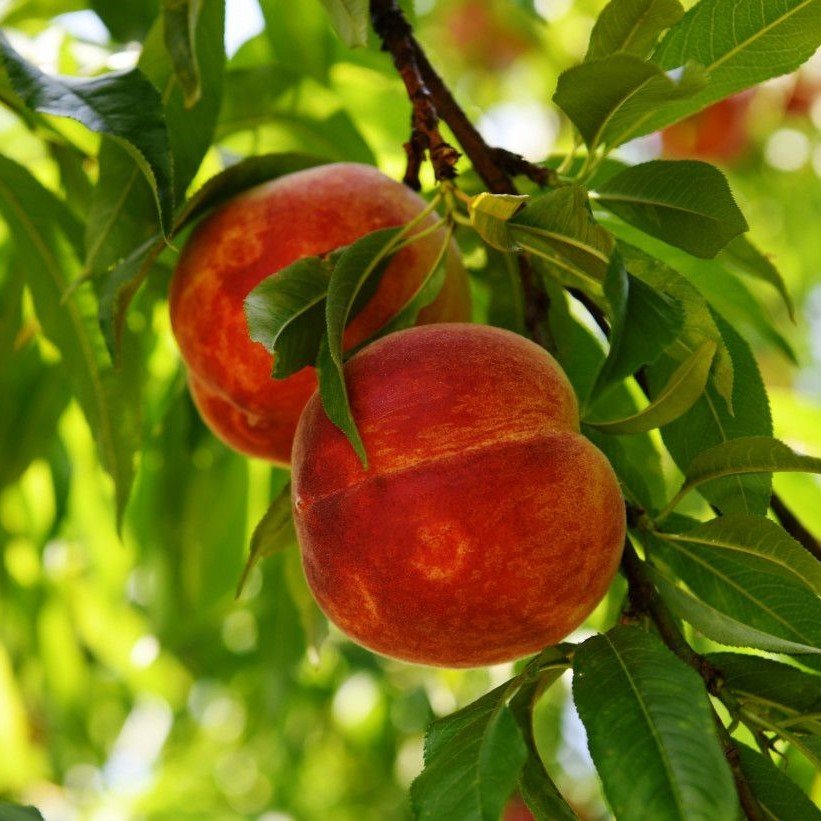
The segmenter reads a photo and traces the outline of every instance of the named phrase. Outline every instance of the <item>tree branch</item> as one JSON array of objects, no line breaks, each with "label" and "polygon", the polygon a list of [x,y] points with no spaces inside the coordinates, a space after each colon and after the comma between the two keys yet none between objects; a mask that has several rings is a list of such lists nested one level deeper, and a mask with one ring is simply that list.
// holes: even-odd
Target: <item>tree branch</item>
[{"label": "tree branch", "polygon": [[489,191],[501,194],[516,194],[517,190],[510,177],[518,174],[526,176],[541,185],[555,186],[559,178],[554,170],[542,167],[529,162],[519,155],[504,149],[488,146],[484,139],[466,115],[430,62],[421,46],[411,33],[409,40],[416,54],[417,64],[433,99],[440,117],[447,123]]},{"label": "tree branch", "polygon": [[371,0],[371,19],[374,30],[383,42],[382,48],[392,55],[394,64],[405,86],[412,108],[410,140],[404,145],[408,160],[404,182],[415,190],[420,190],[419,171],[426,150],[429,154],[437,180],[453,179],[456,175],[455,166],[460,153],[444,140],[439,131],[439,117],[431,94],[427,87],[418,67],[412,40],[412,28],[393,0]]},{"label": "tree branch", "polygon": [[778,494],[772,493],[771,507],[783,528],[817,559],[821,561],[821,544],[803,525],[788,508]]},{"label": "tree branch", "polygon": [[[395,0],[371,0],[371,16],[374,29],[383,43],[383,49],[391,53],[414,108],[411,140],[404,145],[409,161],[404,182],[419,189],[418,173],[427,143],[437,179],[446,179],[455,176],[453,165],[457,159],[445,149],[438,128],[439,117],[447,123],[489,191],[499,194],[514,194],[518,192],[510,177],[516,174],[524,174],[541,185],[556,183],[556,172],[531,163],[515,153],[488,145],[467,117],[430,62]],[[544,284],[528,258],[519,254],[517,260],[525,304],[525,325],[530,336],[536,343],[548,350],[553,350],[553,345],[547,325],[550,301]],[[448,150],[455,151],[444,143]]]}]

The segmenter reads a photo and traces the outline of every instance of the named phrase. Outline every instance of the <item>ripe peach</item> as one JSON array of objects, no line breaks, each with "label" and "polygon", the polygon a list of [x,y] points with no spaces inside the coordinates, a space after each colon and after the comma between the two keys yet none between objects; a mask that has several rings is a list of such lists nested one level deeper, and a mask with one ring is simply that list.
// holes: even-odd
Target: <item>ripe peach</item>
[{"label": "ripe peach", "polygon": [[480,666],[515,659],[561,639],[581,623],[605,593],[618,565],[625,533],[625,512],[617,480],[605,456],[580,434],[577,401],[563,370],[548,353],[519,335],[492,327],[456,323],[414,328],[392,334],[364,348],[344,366],[353,414],[368,454],[369,468],[365,471],[345,437],[328,419],[315,393],[299,421],[293,452],[293,511],[307,579],[321,608],[349,637],[379,653],[413,662],[454,667]]},{"label": "ripe peach", "polygon": [[752,96],[749,92],[743,92],[720,101],[687,118],[664,129],[661,133],[664,156],[699,159],[727,163],[735,161],[745,152],[750,142],[747,116]]},{"label": "ripe peach", "polygon": [[[272,379],[273,358],[261,345],[249,339],[243,307],[244,298],[260,281],[302,257],[322,254],[350,243],[373,230],[408,223],[426,204],[417,194],[370,166],[341,162],[300,171],[256,187],[225,203],[199,225],[184,247],[169,290],[171,323],[183,358],[188,367],[191,392],[203,418],[220,438],[239,451],[287,465],[298,417],[316,385],[314,368],[306,368],[284,380]],[[440,231],[406,247],[393,257],[373,297],[350,323],[344,340],[349,347],[364,341],[398,311],[416,289],[434,261],[445,236]],[[419,314],[419,323],[470,319],[470,303],[465,273],[454,245],[448,255],[446,282],[436,300]]]}]

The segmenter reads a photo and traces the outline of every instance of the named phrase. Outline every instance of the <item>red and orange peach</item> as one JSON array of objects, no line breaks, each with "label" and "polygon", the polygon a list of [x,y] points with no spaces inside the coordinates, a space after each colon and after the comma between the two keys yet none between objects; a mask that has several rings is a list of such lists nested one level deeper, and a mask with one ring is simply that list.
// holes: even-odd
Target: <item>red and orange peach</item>
[{"label": "red and orange peach", "polygon": [[357,642],[380,653],[412,662],[455,667],[480,666],[518,658],[562,639],[582,622],[604,595],[617,568],[625,533],[625,511],[617,479],[605,456],[580,434],[577,402],[571,386],[557,362],[537,345],[511,332],[485,326],[453,323],[414,328],[392,334],[364,348],[344,366],[352,410],[369,458],[365,470],[344,435],[329,421],[315,393],[299,421],[293,452],[293,510],[307,580],[321,608],[332,621]]},{"label": "red and orange peach", "polygon": [[[419,214],[426,204],[417,194],[368,165],[341,163],[321,166],[290,174],[245,192],[221,206],[198,226],[185,245],[170,287],[171,324],[189,374],[190,389],[203,418],[218,436],[236,450],[287,465],[298,417],[316,385],[314,368],[306,368],[284,380],[272,379],[273,358],[263,347],[249,338],[243,307],[246,295],[265,278],[304,256],[320,255],[346,245],[374,230],[405,224]],[[373,297],[349,324],[344,340],[350,348],[368,338],[403,306],[427,274],[444,240],[444,232],[435,232],[401,250],[391,261]],[[446,281],[436,300],[419,313],[419,323],[470,319],[470,306],[466,275],[454,246],[448,256]]]}]

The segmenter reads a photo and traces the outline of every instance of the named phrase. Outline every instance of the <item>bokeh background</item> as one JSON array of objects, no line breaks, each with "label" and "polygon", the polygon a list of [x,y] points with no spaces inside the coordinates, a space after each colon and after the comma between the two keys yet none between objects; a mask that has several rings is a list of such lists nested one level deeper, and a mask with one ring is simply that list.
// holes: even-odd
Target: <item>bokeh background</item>
[{"label": "bokeh background", "polygon": [[[0,798],[35,804],[49,819],[219,818],[364,820],[409,818],[407,787],[421,768],[424,729],[431,720],[462,706],[509,677],[511,666],[471,671],[433,670],[381,659],[349,643],[319,620],[306,591],[295,547],[256,566],[239,600],[234,595],[253,527],[287,475],[229,452],[202,426],[188,397],[168,324],[165,291],[172,252],[148,282],[129,317],[126,354],[142,358],[144,449],[121,540],[115,530],[112,486],[102,471],[83,416],[71,398],[56,352],[40,334],[28,300],[17,318],[13,296],[21,287],[5,225],[0,227],[0,502]],[[800,71],[721,104],[678,127],[623,146],[622,157],[634,162],[661,156],[702,158],[724,168],[750,222],[753,240],[777,262],[797,305],[794,325],[775,292],[748,278],[716,290],[708,262],[682,260],[688,275],[753,345],[771,394],[777,435],[804,452],[821,453],[821,63],[817,58]],[[375,49],[351,53],[335,40],[317,1],[227,0],[228,87],[258,82],[254,96],[226,94],[216,141],[191,189],[245,154],[298,149],[337,159],[372,161],[399,178],[409,115],[403,93],[386,57]],[[418,0],[412,13],[420,39],[487,140],[539,160],[569,148],[569,129],[550,102],[558,73],[581,59],[601,0],[535,0],[536,17],[515,0]],[[143,38],[157,11],[157,0],[0,0],[0,23],[18,50],[46,71],[85,76],[135,65]],[[543,698],[536,715],[538,745],[556,781],[584,819],[607,817],[565,679]],[[7,106],[0,106],[0,151],[28,167],[49,188],[84,184],[56,143],[29,129]],[[817,477],[781,474],[775,485],[821,538],[821,486]],[[619,581],[578,637],[612,622],[624,591]],[[64,137],[94,155],[98,138],[68,120],[52,120]],[[798,758],[789,762],[792,776],[821,799],[821,784]],[[482,318],[482,282],[475,283],[478,317]],[[80,170],[94,178],[91,160]]]}]

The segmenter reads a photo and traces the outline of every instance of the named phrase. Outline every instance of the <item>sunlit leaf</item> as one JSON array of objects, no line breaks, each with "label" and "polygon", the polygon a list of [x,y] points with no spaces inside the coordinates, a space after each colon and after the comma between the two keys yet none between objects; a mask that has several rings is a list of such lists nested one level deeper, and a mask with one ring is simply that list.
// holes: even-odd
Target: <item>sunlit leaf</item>
[{"label": "sunlit leaf", "polygon": [[616,252],[612,257],[603,285],[604,293],[610,307],[611,331],[609,339],[610,348],[606,359],[598,373],[587,403],[595,401],[608,387],[634,373],[643,365],[653,362],[676,338],[683,324],[683,311],[676,299],[650,287],[641,280],[627,273],[620,253]]},{"label": "sunlit leaf", "polygon": [[683,496],[699,485],[720,478],[747,474],[791,471],[798,472],[821,473],[821,458],[797,453],[782,442],[771,437],[759,436],[748,436],[730,440],[699,453],[690,463],[685,472],[685,482],[668,507],[670,511]]},{"label": "sunlit leaf", "polygon": [[190,108],[197,103],[201,96],[201,80],[196,45],[196,34],[197,22],[201,9],[201,0],[163,0],[164,28],[165,43],[174,66],[175,72],[182,88],[186,106]]},{"label": "sunlit leaf", "polygon": [[25,260],[28,285],[32,293],[38,318],[45,333],[60,351],[65,368],[98,446],[102,463],[113,478],[116,490],[117,521],[121,523],[134,474],[133,460],[137,445],[136,408],[130,406],[127,392],[111,366],[96,320],[96,304],[85,288],[76,289],[68,299],[64,299],[72,274],[78,268],[79,226],[64,204],[38,182],[26,169],[10,160],[0,157],[0,209],[13,234],[21,260]]},{"label": "sunlit leaf", "polygon": [[146,76],[138,69],[91,78],[60,77],[47,75],[21,58],[0,34],[0,47],[11,82],[18,95],[34,110],[77,120],[91,130],[114,138],[127,152],[150,185],[163,231],[169,233],[173,216],[174,193],[169,139],[160,95]]},{"label": "sunlit leaf", "polygon": [[[680,469],[686,472],[701,452],[748,435],[767,436],[772,432],[769,405],[763,382],[752,353],[747,345],[729,325],[716,315],[716,321],[732,358],[734,378],[732,413],[719,393],[712,374],[705,393],[685,415],[661,429],[664,442]],[[712,482],[699,485],[699,493],[725,513],[733,512],[762,514],[766,512],[771,494],[771,476],[765,473],[747,475],[735,474]],[[662,358],[647,369],[651,389],[655,391],[666,383],[674,366]]]},{"label": "sunlit leaf", "polygon": [[695,545],[700,551],[708,547],[713,555],[726,555],[742,561],[749,559],[750,567],[755,562],[768,568],[767,572],[806,586],[821,596],[821,564],[781,527],[767,517],[731,513],[700,524],[690,530],[680,533],[656,533],[658,539],[685,545]]},{"label": "sunlit leaf", "polygon": [[529,202],[529,197],[520,195],[492,194],[484,192],[471,199],[469,206],[471,224],[480,236],[492,247],[502,251],[512,251],[517,250],[516,243],[507,224],[509,220],[519,212]]},{"label": "sunlit leaf", "polygon": [[321,0],[331,18],[334,28],[342,41],[349,47],[361,47],[367,44],[367,35],[369,23],[369,5],[368,0]]},{"label": "sunlit leaf", "polygon": [[652,58],[664,70],[673,69],[692,59],[702,65],[709,78],[709,84],[689,98],[670,102],[644,114],[623,137],[627,139],[648,133],[682,118],[720,99],[769,79],[792,71],[812,56],[821,41],[821,19],[817,0],[703,0],[691,7],[682,20],[668,31]]},{"label": "sunlit leaf", "polygon": [[782,298],[791,319],[795,320],[795,310],[793,302],[782,276],[769,257],[758,250],[746,236],[742,235],[732,240],[722,251],[719,257],[721,261],[735,268],[741,272],[769,283],[775,288]]},{"label": "sunlit leaf", "polygon": [[296,539],[291,511],[291,486],[289,481],[272,501],[263,517],[257,524],[251,537],[249,557],[239,582],[236,595],[239,596],[247,580],[248,575],[255,565],[262,559],[292,546]]},{"label": "sunlit leaf", "polygon": [[656,44],[660,33],[674,24],[683,16],[684,10],[678,0],[611,0],[600,13],[591,33],[589,45],[585,61],[597,60],[616,52],[631,54],[640,58],[646,57]]},{"label": "sunlit leaf", "polygon": [[703,393],[716,349],[716,343],[708,339],[686,360],[675,370],[666,384],[653,397],[650,405],[635,415],[623,419],[603,421],[592,419],[584,419],[586,424],[602,432],[610,434],[632,434],[645,432],[666,425],[683,415]]},{"label": "sunlit leaf", "polygon": [[[705,339],[713,339],[718,346],[715,362],[711,376],[711,382],[723,402],[732,410],[734,390],[734,362],[715,317],[704,297],[677,271],[659,259],[626,242],[619,241],[619,248],[628,271],[654,289],[676,300],[684,311],[684,323],[675,344],[668,347],[665,353],[671,362],[681,362],[700,346]],[[663,367],[664,376],[659,378],[666,381],[674,365]]]},{"label": "sunlit leaf", "polygon": [[570,263],[577,275],[590,287],[599,292],[606,273],[614,243],[610,234],[593,220],[590,210],[586,190],[579,186],[566,186],[540,196],[532,198],[523,209],[509,220],[508,227],[518,247],[544,258],[550,262],[565,260]]},{"label": "sunlit leaf", "polygon": [[602,144],[614,147],[630,139],[635,125],[666,102],[691,97],[704,87],[707,81],[702,67],[690,62],[679,71],[666,73],[656,65],[627,54],[618,53],[570,68],[560,75],[553,101],[568,115],[591,150]]},{"label": "sunlit leaf", "polygon": [[365,451],[350,409],[343,371],[343,357],[342,340],[345,327],[358,296],[369,278],[375,275],[384,265],[390,253],[394,239],[402,229],[398,227],[378,230],[364,236],[346,248],[337,260],[329,283],[326,304],[327,334],[320,348],[317,363],[320,395],[324,409],[330,420],[345,433],[363,464],[367,465]]},{"label": "sunlit leaf", "polygon": [[[138,67],[158,91],[162,102],[173,167],[173,199],[178,203],[182,201],[211,141],[221,98],[224,60],[224,3],[204,3],[196,22],[196,50],[201,78],[202,95],[195,105],[186,108],[184,95],[163,39],[163,20],[157,20],[143,44]],[[89,274],[102,275],[157,232],[157,221],[150,190],[133,158],[115,140],[103,139],[99,159],[100,174],[94,192],[86,232],[86,266]],[[166,230],[172,226],[169,219]]]},{"label": "sunlit leaf", "polygon": [[[249,188],[291,172],[300,170],[322,163],[319,159],[297,154],[268,154],[244,159],[211,178],[184,204],[174,224],[173,233],[181,231],[212,208]],[[135,294],[144,281],[152,265],[165,247],[163,237],[154,234],[109,272],[100,290],[100,322],[109,351],[114,355],[118,355],[123,326],[128,308]]]},{"label": "sunlit leaf", "polygon": [[720,171],[707,163],[685,160],[676,161],[656,160],[627,168],[599,187],[599,203],[642,230],[698,257],[712,258],[734,237],[746,231],[748,226],[732,195],[726,179]]},{"label": "sunlit leaf", "polygon": [[297,261],[264,280],[249,293],[245,300],[245,313],[251,339],[264,345],[274,356],[274,377],[284,378],[315,362],[321,340],[325,330],[325,302],[332,267],[318,257],[308,257]]}]

